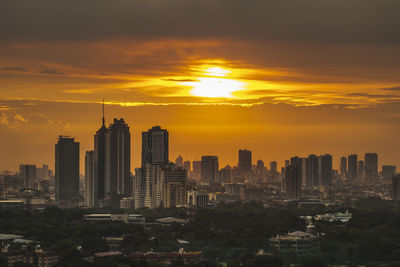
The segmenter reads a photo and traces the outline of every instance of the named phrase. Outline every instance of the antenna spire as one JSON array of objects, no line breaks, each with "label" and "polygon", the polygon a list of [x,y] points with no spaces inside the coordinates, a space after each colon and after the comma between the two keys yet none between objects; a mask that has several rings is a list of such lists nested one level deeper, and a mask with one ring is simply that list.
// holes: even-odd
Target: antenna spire
[{"label": "antenna spire", "polygon": [[105,125],[105,121],[104,108],[104,100],[103,98],[103,102],[102,109],[103,114],[102,121],[104,127]]}]

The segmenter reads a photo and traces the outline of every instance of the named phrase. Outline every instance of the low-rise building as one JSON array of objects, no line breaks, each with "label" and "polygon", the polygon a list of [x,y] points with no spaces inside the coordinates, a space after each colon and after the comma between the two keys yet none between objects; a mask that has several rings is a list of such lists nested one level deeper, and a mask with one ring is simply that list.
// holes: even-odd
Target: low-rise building
[{"label": "low-rise building", "polygon": [[295,231],[282,236],[278,235],[269,239],[270,245],[280,251],[285,252],[294,252],[298,255],[303,255],[312,254],[320,251],[320,236],[300,231]]}]

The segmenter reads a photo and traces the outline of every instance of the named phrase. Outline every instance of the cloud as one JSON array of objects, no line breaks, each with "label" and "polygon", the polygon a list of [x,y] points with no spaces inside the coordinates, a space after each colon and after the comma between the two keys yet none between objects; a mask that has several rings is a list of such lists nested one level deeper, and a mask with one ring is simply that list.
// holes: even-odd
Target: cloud
[{"label": "cloud", "polygon": [[5,67],[0,70],[6,71],[10,71],[23,72],[27,72],[28,70],[28,69],[21,67]]},{"label": "cloud", "polygon": [[56,119],[52,119],[47,116],[40,113],[37,113],[26,115],[21,114],[14,111],[9,113],[5,112],[1,112],[0,117],[0,124],[9,128],[15,129],[19,129],[24,126],[39,125],[47,124],[48,125],[60,126],[65,129],[70,127],[70,123],[66,121]]},{"label": "cloud", "polygon": [[68,73],[53,69],[45,69],[47,70],[43,70],[38,73],[44,74],[55,75],[64,75],[68,74]]},{"label": "cloud", "polygon": [[[103,0],[63,0],[59,1],[47,0],[14,0],[16,1],[0,1],[0,16],[3,20],[0,24],[0,39],[5,40],[25,40],[29,39],[40,40],[88,40],[121,37],[146,38],[193,38],[214,37],[265,40],[339,42],[379,42],[398,43],[400,39],[398,32],[400,21],[398,14],[400,4],[399,0],[338,0],[332,1],[310,0],[297,1],[285,0],[251,0],[244,2],[240,0],[129,0],[117,0],[113,1]],[[31,14],[41,14],[35,17]]]}]

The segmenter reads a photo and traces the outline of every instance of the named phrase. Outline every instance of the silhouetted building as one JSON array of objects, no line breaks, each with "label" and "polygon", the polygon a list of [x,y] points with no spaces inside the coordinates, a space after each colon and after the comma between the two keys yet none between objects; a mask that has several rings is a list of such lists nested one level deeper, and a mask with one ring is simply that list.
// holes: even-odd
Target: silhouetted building
[{"label": "silhouetted building", "polygon": [[239,150],[239,159],[238,166],[239,170],[244,171],[250,171],[252,166],[252,156],[251,151],[247,150]]},{"label": "silhouetted building", "polygon": [[348,156],[348,162],[347,177],[349,180],[353,180],[358,178],[358,159],[357,154],[353,154]]},{"label": "silhouetted building", "polygon": [[103,105],[103,109],[102,126],[99,128],[94,136],[94,150],[93,154],[94,168],[94,179],[97,184],[97,201],[101,202],[101,205],[103,205],[103,201],[106,196],[105,186],[106,184],[105,177],[106,155],[106,138],[108,130],[105,125],[104,108],[104,102]]},{"label": "silhouetted building", "polygon": [[90,208],[97,207],[98,199],[98,186],[97,179],[95,179],[95,172],[94,155],[94,151],[87,151],[85,155],[85,194],[84,198],[85,202],[85,206]]},{"label": "silhouetted building", "polygon": [[387,180],[391,181],[390,180],[393,176],[394,175],[396,174],[396,166],[392,165],[386,165],[382,166],[382,175],[383,179]]},{"label": "silhouetted building", "polygon": [[201,178],[201,161],[193,161],[192,164],[193,170],[192,174],[192,178],[196,180],[200,180]]},{"label": "silhouetted building", "polygon": [[285,181],[285,186],[284,186],[287,197],[291,199],[300,199],[301,197],[301,183],[302,185],[301,176],[301,167],[297,166],[298,165],[293,166],[289,165],[286,169],[285,174],[286,172],[284,183]]},{"label": "silhouetted building", "polygon": [[357,174],[358,180],[359,178],[362,182],[364,179],[365,166],[364,161],[360,160],[359,162],[358,160],[357,169]]},{"label": "silhouetted building", "polygon": [[58,207],[67,208],[72,207],[74,203],[79,200],[79,143],[74,141],[74,138],[69,137],[65,136],[59,136],[58,142],[55,146],[55,192],[56,204]]},{"label": "silhouetted building", "polygon": [[21,164],[19,167],[19,171],[20,177],[22,181],[25,188],[28,188],[33,189],[34,183],[36,180],[36,165],[27,165]]},{"label": "silhouetted building", "polygon": [[332,156],[328,154],[324,154],[326,155],[319,156],[318,159],[318,167],[319,185],[324,186],[331,186],[332,184]]},{"label": "silhouetted building", "polygon": [[114,119],[114,123],[109,125],[106,137],[106,147],[105,152],[106,156],[105,161],[105,192],[108,197],[110,197],[114,207],[119,209],[120,203],[120,199],[124,196],[126,197],[131,195],[132,189],[130,178],[131,148],[131,138],[129,130],[129,126],[125,123],[123,119]]},{"label": "silhouetted building", "polygon": [[340,174],[342,178],[347,178],[347,158],[345,157],[341,157],[340,164]]},{"label": "silhouetted building", "polygon": [[184,161],[183,164],[183,170],[184,168],[187,172],[188,174],[188,176],[191,171],[191,162],[189,161]]},{"label": "silhouetted building", "polygon": [[201,181],[204,182],[213,183],[217,183],[218,181],[218,172],[219,168],[218,161],[218,157],[216,156],[202,156],[201,163]]},{"label": "silhouetted building", "polygon": [[277,162],[275,161],[271,161],[270,164],[270,171],[273,172],[277,172]]},{"label": "silhouetted building", "polygon": [[365,178],[367,182],[370,182],[378,178],[378,157],[377,153],[366,153],[365,156]]},{"label": "silhouetted building", "polygon": [[169,136],[167,130],[163,129],[159,126],[154,126],[146,132],[142,132],[142,168],[147,164],[161,164],[161,165],[169,163]]},{"label": "silhouetted building", "polygon": [[318,170],[319,166],[318,161],[318,156],[317,156],[313,154],[311,156],[310,154],[308,158],[309,170],[309,175],[308,179],[306,176],[306,183],[307,187],[315,187],[320,185],[319,182],[319,175]]},{"label": "silhouetted building", "polygon": [[175,161],[175,165],[178,167],[183,167],[183,159],[181,155],[179,155]]},{"label": "silhouetted building", "polygon": [[232,170],[231,166],[228,165],[223,168],[224,169],[219,170],[219,181],[222,183],[232,183]]},{"label": "silhouetted building", "polygon": [[394,200],[400,200],[400,175],[397,175],[392,177],[392,189],[391,193],[393,201]]},{"label": "silhouetted building", "polygon": [[135,170],[135,174],[133,177],[133,194],[135,209],[143,208],[145,205],[146,184],[145,169],[145,168],[136,168]]},{"label": "silhouetted building", "polygon": [[40,179],[47,178],[51,175],[50,174],[48,166],[49,165],[43,164],[42,167],[36,167],[36,179]]}]

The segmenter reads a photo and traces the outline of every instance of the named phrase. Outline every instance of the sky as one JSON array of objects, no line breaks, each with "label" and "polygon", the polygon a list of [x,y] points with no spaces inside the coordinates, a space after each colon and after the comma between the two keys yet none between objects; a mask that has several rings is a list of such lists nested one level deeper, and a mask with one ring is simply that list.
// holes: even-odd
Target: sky
[{"label": "sky", "polygon": [[84,152],[93,149],[93,135],[101,124],[101,104],[104,98],[107,124],[115,118],[124,118],[130,127],[132,138],[132,166],[137,167],[140,161],[141,133],[157,124],[170,131],[170,159],[174,160],[179,154],[189,160],[199,160],[202,155],[219,155],[220,166],[237,164],[238,149],[253,150],[253,162],[261,158],[265,163],[276,159],[280,165],[291,156],[330,153],[334,156],[334,167],[337,169],[340,156],[356,153],[362,158],[365,152],[379,152],[379,165],[400,164],[399,146],[400,116],[400,21],[398,0],[279,0],[113,0],[59,0],[7,0],[0,3],[0,169],[16,170],[20,163],[47,164],[54,165],[54,148],[58,135],[72,135],[80,142],[82,165]]}]

